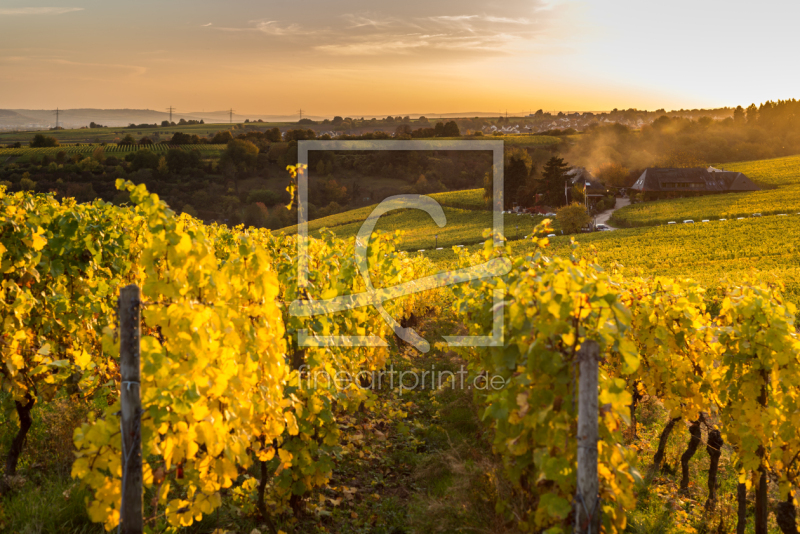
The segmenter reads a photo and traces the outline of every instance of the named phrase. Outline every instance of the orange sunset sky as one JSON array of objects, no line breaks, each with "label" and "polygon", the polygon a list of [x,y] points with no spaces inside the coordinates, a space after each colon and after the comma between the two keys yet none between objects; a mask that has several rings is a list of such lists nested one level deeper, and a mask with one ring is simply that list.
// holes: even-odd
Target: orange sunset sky
[{"label": "orange sunset sky", "polygon": [[310,116],[399,114],[547,110],[606,110],[614,108],[667,109],[729,106],[796,97],[800,79],[795,58],[800,38],[794,26],[800,18],[800,3],[769,0],[763,2],[683,0],[656,3],[630,0],[391,1],[315,0],[296,2],[234,0],[225,2],[175,0],[127,2],[90,0],[31,2],[0,0],[0,108],[164,108],[171,104],[185,112],[235,109],[240,114],[293,114],[301,107]]}]

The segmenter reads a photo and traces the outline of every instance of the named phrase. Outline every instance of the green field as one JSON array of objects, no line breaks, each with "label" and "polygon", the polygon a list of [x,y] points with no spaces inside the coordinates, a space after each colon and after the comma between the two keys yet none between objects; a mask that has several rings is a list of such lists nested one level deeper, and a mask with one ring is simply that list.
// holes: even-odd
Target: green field
[{"label": "green field", "polygon": [[175,132],[179,132],[206,137],[219,131],[234,128],[244,132],[250,129],[260,129],[285,126],[291,123],[251,123],[245,124],[210,123],[198,125],[186,125],[162,127],[136,128],[120,127],[70,129],[60,130],[22,131],[0,133],[0,145],[18,142],[26,144],[38,133],[42,133],[50,137],[54,137],[63,143],[113,142],[129,134],[137,138],[144,136],[152,138],[157,134],[164,140],[170,138]]},{"label": "green field", "polygon": [[[483,232],[492,227],[492,213],[488,211],[475,211],[444,207],[443,210],[448,223],[440,229],[427,214],[420,210],[407,210],[382,216],[375,227],[376,231],[389,232],[402,231],[397,243],[399,249],[408,251],[427,250],[479,243],[484,241]],[[505,214],[505,234],[510,240],[524,237],[544,218],[540,216]],[[337,226],[331,229],[337,236],[345,238],[354,238],[362,225],[362,219],[354,222]],[[309,232],[313,236],[319,236],[319,230]]]},{"label": "green field", "polygon": [[723,169],[741,172],[761,185],[772,188],[754,192],[732,193],[638,203],[621,209],[614,213],[610,224],[621,227],[653,226],[673,221],[679,222],[686,219],[692,219],[698,222],[704,219],[713,219],[747,217],[755,213],[767,214],[794,213],[800,212],[800,155],[775,159],[725,164]]},{"label": "green field", "polygon": [[[791,215],[653,227],[624,229],[607,232],[551,237],[548,255],[570,255],[570,236],[579,243],[579,254],[596,256],[597,262],[608,269],[619,268],[629,276],[665,276],[675,278],[691,278],[712,289],[725,277],[735,281],[755,272],[786,284],[786,293],[793,302],[800,307],[800,215]],[[450,269],[456,264],[456,253],[449,247],[443,251],[425,251],[425,256],[435,262],[440,269]],[[510,241],[509,246],[512,255],[533,251],[534,247],[528,239]],[[469,252],[475,252],[482,248],[482,241],[464,248]]]},{"label": "green field", "polygon": [[521,147],[536,147],[552,145],[561,143],[563,139],[559,137],[543,135],[509,135],[507,136],[489,136],[490,139],[502,139],[505,143],[506,146]]},{"label": "green field", "polygon": [[[439,202],[442,206],[456,208],[463,210],[482,210],[486,208],[483,202],[483,189],[472,189],[459,191],[438,193],[427,195]],[[312,232],[324,228],[332,229],[356,222],[363,222],[375,208],[378,204],[371,205],[313,220],[308,223],[308,230]],[[288,234],[293,234],[297,230],[294,226],[283,230]]]},{"label": "green field", "polygon": [[[44,156],[55,157],[58,153],[63,151],[68,155],[80,153],[89,156],[101,145],[91,145],[83,144],[79,146],[64,146],[41,148],[32,148],[28,147],[18,148],[0,148],[0,164],[10,160],[16,162],[28,161],[34,156]],[[117,156],[122,157],[130,153],[136,152],[142,149],[148,149],[156,153],[165,153],[172,148],[178,148],[186,151],[197,150],[208,156],[218,155],[225,149],[227,145],[219,144],[191,145],[170,145],[159,143],[150,145],[124,145],[108,144],[102,147],[106,156]]]},{"label": "green field", "polygon": [[[375,230],[386,232],[402,231],[403,235],[399,239],[398,248],[409,251],[428,250],[443,247],[441,253],[453,246],[460,245],[469,245],[482,242],[484,230],[492,228],[492,212],[485,209],[483,202],[483,189],[468,190],[439,193],[428,195],[442,205],[447,221],[445,227],[439,228],[427,214],[420,210],[405,210],[386,214],[380,218]],[[347,238],[354,237],[364,221],[378,204],[368,206],[310,221],[308,227],[310,235],[316,237],[322,228],[327,228],[339,236]],[[511,240],[522,238],[529,233],[543,217],[524,214],[505,214],[504,219],[506,237]],[[297,232],[294,226],[280,231],[290,234]],[[472,206],[471,210],[454,206]]]},{"label": "green field", "polygon": [[484,189],[471,189],[469,190],[464,190],[438,193],[429,195],[436,200],[443,206],[469,210],[480,210],[487,209],[486,204],[483,197],[484,193]]}]

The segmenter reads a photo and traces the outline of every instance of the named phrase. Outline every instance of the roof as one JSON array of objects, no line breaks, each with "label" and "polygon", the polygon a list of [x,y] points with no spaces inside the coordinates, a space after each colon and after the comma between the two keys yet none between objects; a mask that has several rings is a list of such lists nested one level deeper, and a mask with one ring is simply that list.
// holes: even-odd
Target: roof
[{"label": "roof", "polygon": [[573,167],[566,172],[572,186],[583,186],[586,182],[589,196],[605,194],[607,188],[584,167]]},{"label": "roof", "polygon": [[722,171],[710,167],[708,168],[647,168],[631,188],[635,190],[653,192],[727,192],[756,191],[761,189],[742,173],[733,171]]}]

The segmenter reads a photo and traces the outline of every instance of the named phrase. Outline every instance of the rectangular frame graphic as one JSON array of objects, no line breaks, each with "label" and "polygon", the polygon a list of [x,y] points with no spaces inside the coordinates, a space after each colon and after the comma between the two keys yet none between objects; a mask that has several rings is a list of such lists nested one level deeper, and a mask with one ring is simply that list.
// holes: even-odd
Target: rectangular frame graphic
[{"label": "rectangular frame graphic", "polygon": [[[492,170],[493,178],[492,219],[492,234],[495,247],[502,246],[504,233],[503,194],[504,141],[500,140],[432,140],[298,140],[298,164],[305,170],[297,174],[298,214],[298,288],[308,287],[308,222],[307,217],[308,195],[308,151],[362,151],[366,150],[383,151],[410,151],[414,150],[423,151],[443,150],[454,151],[491,151],[493,158]],[[503,346],[503,291],[495,289],[493,293],[493,323],[492,334],[488,336],[443,336],[447,344],[453,346]],[[387,346],[386,341],[377,336],[317,336],[305,329],[298,331],[298,345],[308,347],[335,346]]]}]

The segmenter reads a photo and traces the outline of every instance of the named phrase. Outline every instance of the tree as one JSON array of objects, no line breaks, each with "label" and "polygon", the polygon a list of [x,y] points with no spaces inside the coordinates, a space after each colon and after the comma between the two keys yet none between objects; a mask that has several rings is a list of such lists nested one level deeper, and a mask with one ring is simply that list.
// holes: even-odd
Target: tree
[{"label": "tree", "polygon": [[238,168],[243,169],[254,167],[256,165],[259,149],[252,143],[248,141],[240,139],[235,139],[228,142],[227,147],[223,152],[220,159],[221,164],[229,162]]},{"label": "tree", "polygon": [[193,217],[198,217],[198,214],[196,209],[190,204],[187,203],[183,205],[182,212]]},{"label": "tree", "polygon": [[538,185],[536,192],[542,195],[542,200],[545,205],[556,207],[565,205],[567,202],[565,190],[567,185],[567,177],[566,172],[569,166],[565,163],[563,159],[553,156],[548,161],[544,168],[543,176]]},{"label": "tree", "polygon": [[279,203],[283,200],[280,193],[269,189],[254,189],[249,192],[246,198],[246,203],[251,204],[259,202],[263,204],[267,207],[271,207]]},{"label": "tree", "polygon": [[281,142],[281,131],[276,127],[272,127],[274,128],[269,129],[264,132],[266,139],[271,142]]},{"label": "tree", "polygon": [[177,174],[184,170],[199,166],[201,162],[201,158],[199,152],[195,150],[188,152],[178,148],[173,148],[168,150],[165,158],[167,166],[170,172]]},{"label": "tree", "polygon": [[758,120],[759,113],[758,109],[753,102],[747,109],[746,112],[747,119],[747,123],[752,125],[756,124]]},{"label": "tree", "polygon": [[506,160],[504,178],[504,209],[509,210],[516,204],[522,204],[524,192],[532,163],[527,151],[519,149],[515,149]]},{"label": "tree", "polygon": [[737,106],[735,110],[733,115],[734,123],[739,124],[744,124],[745,120],[745,112],[742,106]]},{"label": "tree", "polygon": [[584,226],[588,225],[591,219],[584,205],[577,203],[573,203],[557,210],[557,219],[562,230],[566,233],[575,233],[581,230]]},{"label": "tree", "polygon": [[460,137],[461,135],[458,125],[455,121],[450,121],[444,125],[443,134],[444,137]]},{"label": "tree", "polygon": [[163,120],[161,123],[161,127],[166,127],[170,126],[170,122],[167,120]]},{"label": "tree", "polygon": [[316,132],[311,129],[296,129],[292,130],[289,130],[284,133],[284,141],[301,140],[312,140],[316,138]]},{"label": "tree", "polygon": [[335,203],[341,202],[345,202],[347,198],[347,188],[339,184],[333,179],[328,179],[322,184],[323,195],[325,199]]},{"label": "tree", "polygon": [[172,138],[169,142],[169,144],[179,145],[186,144],[199,144],[199,137],[196,135],[192,135],[180,132],[174,133]]},{"label": "tree", "polygon": [[395,134],[395,138],[402,138],[407,139],[411,138],[412,129],[409,124],[401,124],[396,127]]},{"label": "tree", "polygon": [[92,154],[92,158],[97,161],[101,163],[105,161],[105,154],[104,149],[102,146],[98,146],[100,147],[95,148]]},{"label": "tree", "polygon": [[147,149],[141,149],[133,157],[131,163],[131,167],[133,171],[137,171],[141,169],[157,169],[159,164],[159,155],[154,153]]},{"label": "tree", "polygon": [[211,140],[211,144],[226,144],[234,138],[230,131],[225,130],[217,132]]},{"label": "tree", "polygon": [[46,136],[43,134],[36,134],[30,142],[30,147],[35,148],[41,148],[58,147],[59,144],[56,138]]},{"label": "tree", "polygon": [[434,128],[434,135],[437,137],[443,137],[444,135],[444,124],[441,122],[437,122]]},{"label": "tree", "polygon": [[131,134],[126,134],[120,141],[118,144],[121,145],[132,145],[136,144],[136,141]]}]

